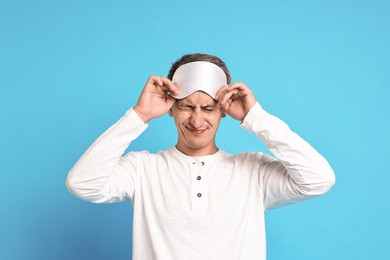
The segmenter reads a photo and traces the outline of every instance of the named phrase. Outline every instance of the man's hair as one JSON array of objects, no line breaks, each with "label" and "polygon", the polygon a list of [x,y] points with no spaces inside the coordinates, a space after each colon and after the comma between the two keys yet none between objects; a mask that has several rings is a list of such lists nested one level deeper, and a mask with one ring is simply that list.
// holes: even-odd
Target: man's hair
[{"label": "man's hair", "polygon": [[225,63],[219,58],[215,56],[206,54],[198,53],[194,53],[196,54],[187,54],[183,56],[174,62],[171,67],[168,75],[168,79],[172,80],[174,74],[177,69],[181,66],[188,63],[198,61],[203,61],[213,63],[221,68],[225,73],[227,81],[227,85],[231,83],[231,78],[230,73]]}]

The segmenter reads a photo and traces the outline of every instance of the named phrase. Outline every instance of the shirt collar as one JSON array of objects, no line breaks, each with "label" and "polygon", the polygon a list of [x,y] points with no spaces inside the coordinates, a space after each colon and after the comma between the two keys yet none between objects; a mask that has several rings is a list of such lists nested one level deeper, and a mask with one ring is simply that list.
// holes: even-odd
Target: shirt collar
[{"label": "shirt collar", "polygon": [[174,146],[170,148],[169,147],[170,152],[176,157],[179,159],[189,161],[202,161],[208,163],[206,162],[211,162],[222,157],[223,157],[224,154],[226,154],[223,150],[219,149],[216,153],[210,155],[200,156],[189,156],[181,152]]}]

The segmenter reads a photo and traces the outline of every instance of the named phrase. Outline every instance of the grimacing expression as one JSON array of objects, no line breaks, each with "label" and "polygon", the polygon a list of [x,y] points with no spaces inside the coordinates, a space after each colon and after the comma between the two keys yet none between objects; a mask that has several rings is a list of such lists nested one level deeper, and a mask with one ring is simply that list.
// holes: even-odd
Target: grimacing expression
[{"label": "grimacing expression", "polygon": [[215,144],[215,137],[220,123],[220,119],[226,115],[219,106],[217,101],[207,94],[201,91],[197,91],[183,99],[177,100],[169,112],[169,115],[173,117],[178,131],[178,138],[177,149],[188,155],[201,154],[203,155],[215,153],[218,149]]}]

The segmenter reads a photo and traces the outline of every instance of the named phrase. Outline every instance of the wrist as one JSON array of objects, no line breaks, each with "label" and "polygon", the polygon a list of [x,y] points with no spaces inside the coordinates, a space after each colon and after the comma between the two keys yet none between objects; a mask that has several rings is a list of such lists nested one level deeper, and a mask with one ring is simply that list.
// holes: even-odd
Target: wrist
[{"label": "wrist", "polygon": [[249,112],[254,106],[257,102],[257,100],[255,99],[251,99],[253,100],[248,101],[245,107],[245,115],[243,119],[244,119]]},{"label": "wrist", "polygon": [[141,111],[140,110],[136,105],[133,109],[142,120],[145,124],[149,122],[152,119],[146,115],[146,114]]}]

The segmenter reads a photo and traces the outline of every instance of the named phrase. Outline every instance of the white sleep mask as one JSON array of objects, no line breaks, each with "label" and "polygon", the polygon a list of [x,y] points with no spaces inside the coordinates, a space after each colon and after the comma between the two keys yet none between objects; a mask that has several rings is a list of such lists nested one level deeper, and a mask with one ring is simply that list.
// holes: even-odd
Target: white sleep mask
[{"label": "white sleep mask", "polygon": [[226,75],[222,69],[218,66],[213,63],[202,61],[195,61],[183,65],[178,68],[173,75],[172,82],[178,87],[180,92],[179,95],[172,96],[177,99],[182,99],[188,96],[197,91],[202,91],[206,93],[215,99],[215,95],[218,90],[223,86],[228,85],[227,82]]}]

